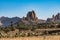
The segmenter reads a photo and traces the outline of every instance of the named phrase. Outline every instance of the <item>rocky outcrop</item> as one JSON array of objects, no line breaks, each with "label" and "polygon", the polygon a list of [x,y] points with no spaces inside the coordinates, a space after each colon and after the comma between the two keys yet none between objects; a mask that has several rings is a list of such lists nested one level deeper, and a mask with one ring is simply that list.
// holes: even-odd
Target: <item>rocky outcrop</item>
[{"label": "rocky outcrop", "polygon": [[22,21],[24,24],[28,24],[33,25],[40,23],[45,23],[46,21],[41,19],[37,19],[39,18],[37,17],[35,11],[31,10],[33,11],[30,11],[28,12],[26,17],[23,17]]},{"label": "rocky outcrop", "polygon": [[28,19],[26,20],[37,20],[37,17],[34,11],[29,11],[27,14],[26,18]]},{"label": "rocky outcrop", "polygon": [[55,17],[53,14],[52,18],[48,18],[47,21],[48,22],[60,22],[60,13],[58,13]]},{"label": "rocky outcrop", "polygon": [[17,24],[18,22],[22,22],[24,24],[34,25],[40,23],[44,23],[45,21],[46,20],[38,19],[38,17],[36,15],[35,11],[31,10],[33,11],[30,11],[28,12],[26,17],[21,18],[17,17],[7,18],[9,17],[0,17],[0,22],[1,20],[0,25],[1,26],[7,26],[11,25],[11,21],[14,23],[12,24]]},{"label": "rocky outcrop", "polygon": [[60,13],[59,13],[55,16],[55,20],[56,19],[60,20]]}]

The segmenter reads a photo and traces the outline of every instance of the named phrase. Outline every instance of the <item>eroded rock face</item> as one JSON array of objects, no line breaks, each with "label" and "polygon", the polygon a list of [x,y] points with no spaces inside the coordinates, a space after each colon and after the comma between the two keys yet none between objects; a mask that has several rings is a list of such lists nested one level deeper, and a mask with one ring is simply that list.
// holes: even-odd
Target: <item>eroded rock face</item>
[{"label": "eroded rock face", "polygon": [[60,13],[58,13],[55,17],[53,14],[52,18],[48,18],[47,21],[48,22],[60,22]]},{"label": "eroded rock face", "polygon": [[35,25],[39,23],[45,23],[47,21],[40,19],[38,19],[35,12],[34,11],[30,11],[28,12],[26,17],[23,17],[22,22],[25,24]]},{"label": "eroded rock face", "polygon": [[37,19],[36,15],[34,11],[29,11],[26,17],[28,20],[36,20]]},{"label": "eroded rock face", "polygon": [[58,13],[55,17],[55,19],[60,19],[60,13]]}]

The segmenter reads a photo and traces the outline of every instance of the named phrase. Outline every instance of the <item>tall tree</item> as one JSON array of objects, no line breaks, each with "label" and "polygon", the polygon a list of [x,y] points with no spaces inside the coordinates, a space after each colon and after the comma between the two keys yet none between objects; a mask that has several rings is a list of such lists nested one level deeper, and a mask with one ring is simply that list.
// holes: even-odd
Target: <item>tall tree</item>
[{"label": "tall tree", "polygon": [[14,31],[15,29],[15,27],[13,25],[13,21],[11,21],[11,31]]}]

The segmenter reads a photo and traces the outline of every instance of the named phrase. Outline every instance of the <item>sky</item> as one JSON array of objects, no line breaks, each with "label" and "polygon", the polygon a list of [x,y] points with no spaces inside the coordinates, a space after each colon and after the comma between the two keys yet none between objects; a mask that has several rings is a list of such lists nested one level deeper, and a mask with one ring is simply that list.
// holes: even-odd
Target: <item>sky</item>
[{"label": "sky", "polygon": [[15,17],[16,16],[22,18],[24,15],[26,18],[27,13],[30,11],[34,10],[36,14],[39,19],[43,19],[46,20],[47,18],[51,18],[53,14],[54,15],[57,15],[55,14],[60,13],[60,0],[0,0],[0,17],[4,16],[7,17]]}]

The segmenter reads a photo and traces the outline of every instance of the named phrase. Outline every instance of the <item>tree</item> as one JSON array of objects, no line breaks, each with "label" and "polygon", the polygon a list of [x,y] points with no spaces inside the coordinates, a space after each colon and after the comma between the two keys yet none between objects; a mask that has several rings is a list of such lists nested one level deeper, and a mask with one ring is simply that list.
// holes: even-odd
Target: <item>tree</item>
[{"label": "tree", "polygon": [[13,25],[13,21],[11,21],[11,28]]},{"label": "tree", "polygon": [[11,31],[14,31],[15,29],[15,27],[13,25],[13,21],[11,21]]},{"label": "tree", "polygon": [[12,30],[8,27],[6,27],[2,30],[4,30],[5,33],[6,31],[6,33]]},{"label": "tree", "polygon": [[58,24],[57,28],[60,28],[60,24]]},{"label": "tree", "polygon": [[0,30],[1,32],[2,28],[0,25]]}]

